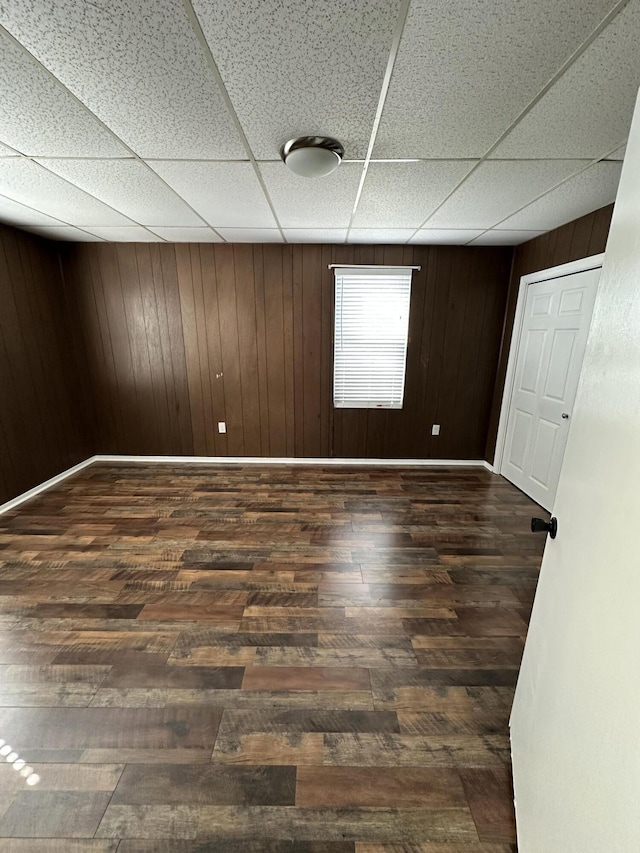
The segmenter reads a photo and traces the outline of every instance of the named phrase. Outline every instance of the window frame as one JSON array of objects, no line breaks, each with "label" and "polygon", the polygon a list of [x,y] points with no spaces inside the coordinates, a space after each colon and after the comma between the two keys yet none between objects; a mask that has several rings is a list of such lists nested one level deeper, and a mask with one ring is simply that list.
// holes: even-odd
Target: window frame
[{"label": "window frame", "polygon": [[[404,265],[352,265],[332,264],[334,284],[333,315],[333,358],[332,399],[334,409],[364,409],[401,410],[404,406],[409,338],[413,272],[421,267]],[[398,308],[400,312],[395,332],[386,319],[389,315],[375,311],[375,306],[369,305],[369,319],[374,328],[371,338],[362,337],[359,354],[357,340],[361,333],[354,310],[359,301],[364,304],[365,297],[358,293],[358,288],[374,287],[380,284],[382,305],[393,308],[393,289],[398,286]],[[377,361],[381,369],[372,376],[366,394],[364,390],[365,381],[357,377],[358,365],[361,371],[368,358],[374,365]],[[341,345],[344,319],[352,328],[352,342],[345,347]],[[351,365],[352,374],[349,378],[349,364],[345,364],[345,349],[353,348],[355,365]],[[384,358],[385,346],[391,362],[385,374]],[[347,297],[347,309],[345,309],[345,290],[350,284],[353,290]],[[374,340],[379,342],[379,347],[373,344]],[[363,387],[358,389],[359,381]]]}]

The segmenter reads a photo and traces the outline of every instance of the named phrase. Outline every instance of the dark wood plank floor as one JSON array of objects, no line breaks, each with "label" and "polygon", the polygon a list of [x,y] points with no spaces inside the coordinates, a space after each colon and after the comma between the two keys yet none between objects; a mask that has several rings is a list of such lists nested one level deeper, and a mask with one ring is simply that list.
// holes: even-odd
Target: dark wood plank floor
[{"label": "dark wood plank floor", "polygon": [[259,853],[504,853],[515,850],[507,723],[544,541],[529,533],[529,518],[539,508],[507,482],[481,469],[146,466],[96,466],[0,519],[0,840],[2,851],[116,851],[120,853],[193,853],[206,850]]}]

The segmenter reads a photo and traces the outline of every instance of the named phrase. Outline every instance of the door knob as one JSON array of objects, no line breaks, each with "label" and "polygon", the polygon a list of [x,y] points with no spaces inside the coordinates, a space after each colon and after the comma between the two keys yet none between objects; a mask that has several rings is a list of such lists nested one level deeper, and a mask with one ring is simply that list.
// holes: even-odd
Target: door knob
[{"label": "door knob", "polygon": [[569,413],[563,412],[561,416],[563,420],[564,419],[569,419]]},{"label": "door knob", "polygon": [[556,517],[552,517],[548,522],[543,519],[535,517],[531,518],[531,532],[547,532],[553,540],[556,538],[558,526]]}]

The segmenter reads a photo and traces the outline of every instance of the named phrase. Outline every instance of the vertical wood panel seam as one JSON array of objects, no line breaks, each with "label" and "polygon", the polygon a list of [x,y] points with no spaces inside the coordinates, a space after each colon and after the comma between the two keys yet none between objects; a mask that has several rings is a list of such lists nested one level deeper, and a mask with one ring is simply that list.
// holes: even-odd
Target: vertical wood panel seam
[{"label": "vertical wood panel seam", "polygon": [[237,284],[236,275],[236,245],[232,244],[233,287],[233,295],[235,311],[234,312],[235,316],[236,338],[238,349],[237,356],[239,381],[240,418],[240,425],[242,433],[242,442],[241,442],[243,453],[245,453],[245,434],[244,411],[243,379],[242,376],[242,361],[240,357],[240,332],[238,320]]},{"label": "vertical wood panel seam", "polygon": [[[158,329],[165,384],[165,396],[167,408],[168,426],[168,432],[170,439],[170,447],[181,445],[179,424],[177,420],[177,391],[171,349],[171,339],[168,314],[167,313],[167,301],[164,289],[164,278],[160,250],[158,244],[152,244],[149,248],[154,302],[158,323]],[[158,291],[161,291],[162,299],[158,300]]]},{"label": "vertical wood panel seam", "polygon": [[[164,431],[161,426],[162,420],[160,416],[161,401],[159,404],[158,397],[159,389],[156,388],[150,343],[151,336],[148,324],[152,319],[147,316],[145,301],[143,294],[143,287],[137,246],[140,244],[135,244],[133,255],[135,260],[135,267],[137,275],[137,287],[140,299],[140,305],[142,313],[145,331],[145,348],[149,373],[149,378],[155,416],[154,421],[154,447],[157,442],[160,446],[163,442],[163,435]],[[148,248],[148,244],[141,244],[147,251],[151,263],[151,256]],[[166,377],[164,384],[165,399],[166,397]],[[157,325],[159,329],[159,322],[156,314]]]},{"label": "vertical wood panel seam", "polygon": [[[209,456],[211,447],[215,456],[218,452],[217,430],[215,425],[217,416],[214,412],[214,401],[213,386],[216,373],[211,364],[211,352],[209,340],[209,327],[210,317],[208,317],[206,291],[207,285],[202,255],[203,249],[200,244],[195,244],[200,272],[200,283],[202,300],[204,336],[206,363],[204,369],[200,360],[201,370],[207,372],[203,377],[203,388],[208,387],[209,406],[208,417],[205,406],[206,400],[203,391],[203,411],[205,415],[204,427],[205,431],[205,445]],[[213,278],[217,280],[216,261],[215,254],[212,250],[213,272]],[[216,322],[219,326],[220,320],[217,298],[217,285],[216,287]],[[198,336],[200,345],[200,330]],[[198,323],[195,328],[199,329]]]},{"label": "vertical wood panel seam", "polygon": [[104,281],[99,256],[97,256],[95,264],[90,263],[90,267],[93,284],[92,288],[97,312],[97,318],[100,325],[100,312],[98,306],[95,272],[97,273],[97,284],[104,308],[104,314],[106,325],[106,332],[108,336],[109,348],[113,370],[113,374],[116,390],[117,409],[116,434],[116,439],[121,432],[124,422],[124,412],[122,404],[122,394],[118,372],[111,328],[111,322],[104,290]]},{"label": "vertical wood panel seam", "polygon": [[[43,357],[43,345],[48,337],[46,345],[47,351],[54,347],[50,332],[50,324],[44,324],[41,312],[39,294],[33,290],[37,288],[32,260],[34,253],[30,252],[25,256],[23,240],[16,239],[16,248],[24,285],[23,292],[29,317],[28,322],[30,327],[40,329],[40,336],[39,345],[35,347],[36,355],[34,365],[36,367],[39,392],[47,402],[47,409],[54,410],[56,403],[53,385],[53,376],[48,382],[46,376],[47,369]],[[54,424],[45,424],[39,407],[39,418],[41,431],[48,439],[45,445],[57,444],[56,458],[61,459],[65,458],[64,440],[61,431],[60,419],[55,419]]]},{"label": "vertical wood panel seam", "polygon": [[[122,284],[123,278],[119,254],[116,248],[118,244],[115,244],[114,251],[119,284],[120,299],[122,306],[122,312],[125,319],[125,328],[128,344],[131,377],[136,401],[136,407],[139,412],[140,409],[140,399],[138,389],[138,383],[136,375],[134,353],[129,330],[129,320],[124,292]],[[139,434],[140,425],[138,423],[136,431]]]},{"label": "vertical wood panel seam", "polygon": [[[190,408],[195,407],[201,410],[203,429],[202,439],[204,443],[204,450],[206,450],[204,399],[202,387],[202,371],[200,363],[200,348],[199,344],[196,311],[195,289],[193,273],[193,264],[190,244],[184,246],[190,274],[186,286],[187,294],[190,298],[194,319],[193,326],[195,333],[195,352],[197,356],[198,371],[197,378],[193,377],[193,385],[189,381],[189,388]],[[196,424],[192,419],[192,436],[194,447],[194,452],[198,454],[202,453],[202,447],[198,443],[196,433]],[[183,313],[184,307],[181,295],[180,303],[183,328],[185,324]],[[192,400],[193,393],[200,387],[199,400]],[[187,364],[187,376],[193,376],[193,372]]]},{"label": "vertical wood panel seam", "polygon": [[[167,419],[166,431],[161,431],[169,437],[171,443],[173,442],[172,427],[173,420],[169,400],[169,383],[167,377],[167,367],[165,359],[165,348],[163,344],[164,332],[160,320],[160,315],[158,309],[156,286],[152,250],[152,243],[141,244],[146,247],[149,259],[149,269],[151,277],[150,283],[151,291],[150,297],[153,299],[153,310],[155,311],[157,332],[158,336],[158,344],[162,364],[163,388],[158,390],[164,398],[164,407]],[[173,376],[171,373],[171,385],[175,388],[173,381]],[[168,444],[168,448],[172,445]]]},{"label": "vertical wood panel seam", "polygon": [[[7,274],[7,283],[11,301],[14,307],[15,324],[21,352],[26,357],[20,357],[20,363],[27,372],[29,380],[26,386],[19,389],[18,393],[21,401],[27,393],[36,403],[35,391],[36,385],[30,359],[25,355],[28,351],[28,345],[23,326],[21,322],[15,295],[15,284],[8,255],[6,251],[6,247],[3,242],[3,251],[5,259]],[[39,428],[36,430],[41,433],[41,444],[35,448],[35,453],[39,454],[46,445],[46,435],[43,428],[42,422],[38,419]],[[27,420],[24,420],[26,434],[28,434]],[[9,351],[9,365],[16,360],[10,358],[11,354]],[[10,240],[12,235],[8,235]],[[38,407],[34,406],[34,411]]]},{"label": "vertical wood panel seam", "polygon": [[[204,438],[207,455],[211,455],[211,449],[214,455],[218,455],[218,446],[215,424],[217,416],[214,412],[214,382],[215,370],[212,372],[211,357],[211,349],[209,339],[209,329],[210,319],[208,309],[208,290],[211,286],[211,282],[206,281],[203,260],[203,251],[207,251],[211,247],[197,244],[190,244],[190,256],[193,257],[193,253],[197,253],[197,262],[200,272],[199,278],[201,292],[202,312],[201,324],[204,329],[204,338],[206,361],[206,369],[202,363],[201,355],[200,325],[196,314],[196,330],[198,338],[198,350],[202,392],[201,396],[204,421]],[[211,254],[213,265],[213,279],[216,279],[215,255],[212,249]],[[207,411],[205,388],[208,389],[209,411]],[[219,325],[219,311],[216,309],[216,321]],[[194,310],[197,311],[197,304],[194,300]]]}]

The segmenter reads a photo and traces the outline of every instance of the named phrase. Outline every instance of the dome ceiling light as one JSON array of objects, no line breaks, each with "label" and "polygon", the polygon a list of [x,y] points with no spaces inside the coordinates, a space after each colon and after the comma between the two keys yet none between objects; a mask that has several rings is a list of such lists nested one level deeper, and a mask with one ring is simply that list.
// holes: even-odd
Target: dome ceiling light
[{"label": "dome ceiling light", "polygon": [[310,178],[322,177],[331,174],[340,164],[344,155],[344,148],[338,140],[329,137],[315,136],[305,136],[292,139],[285,143],[280,150],[280,155],[287,167],[297,175]]}]

